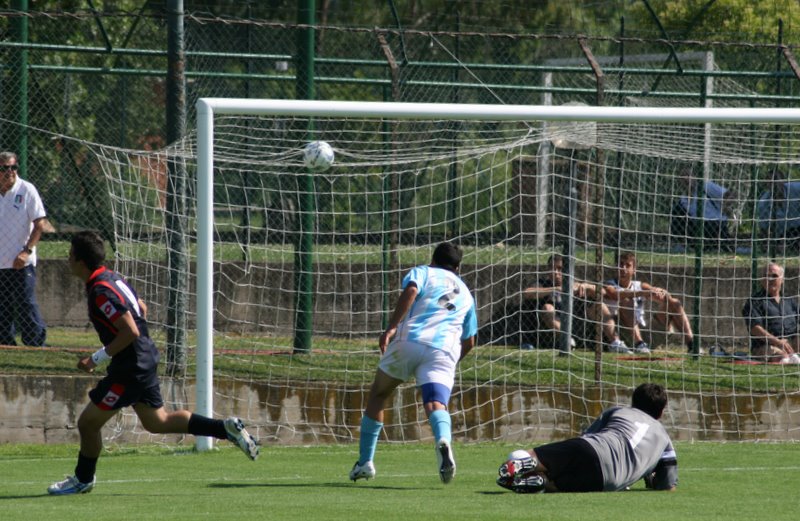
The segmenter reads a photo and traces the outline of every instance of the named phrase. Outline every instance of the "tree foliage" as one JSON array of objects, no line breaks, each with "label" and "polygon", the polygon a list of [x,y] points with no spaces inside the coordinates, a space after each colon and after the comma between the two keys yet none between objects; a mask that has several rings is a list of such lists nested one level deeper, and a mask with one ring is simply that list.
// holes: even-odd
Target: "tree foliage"
[{"label": "tree foliage", "polygon": [[[800,3],[794,0],[753,1],[749,0],[650,0],[646,2],[638,0],[630,3],[625,15],[630,19],[632,29],[642,35],[660,37],[656,17],[662,25],[668,36],[675,39],[716,40],[761,43],[776,43],[778,39],[779,23],[783,23],[784,43],[796,42],[800,29]],[[652,12],[646,7],[649,3]]]}]

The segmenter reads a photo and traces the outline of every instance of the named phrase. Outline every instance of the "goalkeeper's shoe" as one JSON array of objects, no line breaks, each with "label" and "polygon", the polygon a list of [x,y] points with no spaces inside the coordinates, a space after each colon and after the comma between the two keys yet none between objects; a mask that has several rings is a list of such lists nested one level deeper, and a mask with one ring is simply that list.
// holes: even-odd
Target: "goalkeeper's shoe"
[{"label": "goalkeeper's shoe", "polygon": [[241,419],[235,417],[231,417],[224,420],[224,424],[228,440],[237,445],[251,460],[255,460],[259,454],[259,447],[257,441],[247,432]]},{"label": "goalkeeper's shoe", "polygon": [[456,473],[456,464],[454,459],[452,450],[450,445],[446,440],[442,439],[437,442],[436,447],[437,460],[439,468],[439,473],[441,481],[446,484],[452,480]]},{"label": "goalkeeper's shoe", "polygon": [[349,474],[349,479],[355,482],[359,479],[364,479],[368,480],[374,478],[376,474],[376,470],[372,461],[368,461],[363,464],[361,464],[357,461],[354,465]]},{"label": "goalkeeper's shoe", "polygon": [[516,493],[544,493],[547,481],[545,477],[537,473],[533,473],[523,477],[518,477],[510,488]]},{"label": "goalkeeper's shoe", "polygon": [[510,459],[505,462],[499,467],[498,472],[497,484],[502,487],[506,488],[510,490],[514,490],[514,486],[517,481],[525,479],[528,476],[535,473],[535,469],[538,463],[533,457],[528,456],[524,458]]},{"label": "goalkeeper's shoe", "polygon": [[500,478],[512,479],[518,477],[524,477],[525,475],[533,473],[538,464],[537,460],[530,456],[522,458],[509,459],[499,467],[498,472]]},{"label": "goalkeeper's shoe", "polygon": [[54,483],[48,487],[47,492],[51,495],[61,495],[82,494],[90,492],[93,488],[95,484],[95,479],[94,477],[90,483],[81,483],[76,476],[68,476],[65,480]]}]

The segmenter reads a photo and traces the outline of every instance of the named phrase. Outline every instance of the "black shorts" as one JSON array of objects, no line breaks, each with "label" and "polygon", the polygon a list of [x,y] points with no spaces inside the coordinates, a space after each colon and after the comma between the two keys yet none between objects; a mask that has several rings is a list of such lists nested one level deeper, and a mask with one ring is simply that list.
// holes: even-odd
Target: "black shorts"
[{"label": "black shorts", "polygon": [[604,490],[604,482],[599,459],[596,452],[590,444],[581,438],[572,438],[567,440],[544,445],[534,449],[539,460],[548,470],[547,475],[550,481],[562,492],[598,492]]},{"label": "black shorts", "polygon": [[90,400],[102,410],[116,410],[139,403],[143,403],[153,408],[161,408],[164,404],[158,384],[147,386],[134,380],[122,382],[109,376],[105,376],[89,394]]}]

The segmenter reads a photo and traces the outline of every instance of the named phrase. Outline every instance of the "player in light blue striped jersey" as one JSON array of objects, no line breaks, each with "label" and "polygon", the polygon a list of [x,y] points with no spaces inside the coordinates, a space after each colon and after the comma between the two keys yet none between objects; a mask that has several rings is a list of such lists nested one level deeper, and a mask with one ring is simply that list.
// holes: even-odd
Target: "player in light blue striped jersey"
[{"label": "player in light blue striped jersey", "polygon": [[396,387],[413,376],[422,395],[423,404],[436,442],[435,446],[440,479],[448,484],[455,475],[456,467],[452,450],[451,419],[447,407],[454,382],[456,365],[474,346],[477,332],[477,318],[474,298],[458,274],[462,256],[461,248],[446,241],[436,247],[430,265],[412,268],[402,281],[402,292],[385,331],[380,335],[379,346],[382,354],[361,422],[359,457],[349,474],[350,480],[369,479],[376,475],[373,460],[378,438],[383,426],[384,406]]}]

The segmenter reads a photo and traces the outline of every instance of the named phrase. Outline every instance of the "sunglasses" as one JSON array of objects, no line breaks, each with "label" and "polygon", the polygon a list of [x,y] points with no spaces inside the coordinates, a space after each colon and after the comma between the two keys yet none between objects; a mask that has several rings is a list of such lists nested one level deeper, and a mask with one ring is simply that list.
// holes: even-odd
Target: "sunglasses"
[{"label": "sunglasses", "polygon": [[782,276],[781,275],[774,273],[769,273],[768,275],[767,273],[767,278],[772,279],[778,279]]},{"label": "sunglasses", "polygon": [[17,171],[18,169],[18,165],[14,164],[10,165],[0,165],[0,171]]}]

